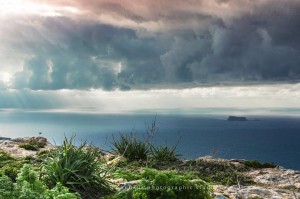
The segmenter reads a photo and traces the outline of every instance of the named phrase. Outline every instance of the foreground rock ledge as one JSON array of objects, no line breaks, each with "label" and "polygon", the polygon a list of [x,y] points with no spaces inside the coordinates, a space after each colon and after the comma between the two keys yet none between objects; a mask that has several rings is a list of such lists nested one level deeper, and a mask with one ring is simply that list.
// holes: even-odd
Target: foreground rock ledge
[{"label": "foreground rock ledge", "polygon": [[[235,185],[231,186],[217,185],[212,185],[214,193],[216,199],[263,199],[300,199],[300,172],[293,170],[289,169],[285,169],[281,167],[275,167],[277,168],[255,169],[251,169],[253,170],[243,172],[243,174],[251,178],[256,184],[249,186],[243,186]],[[32,151],[21,148],[18,146],[21,144],[28,141],[32,137],[24,137],[26,138],[4,139],[0,140],[0,150],[2,150],[17,158],[23,158],[27,156],[35,156],[38,151]],[[227,162],[233,164],[237,166],[242,165],[245,160],[234,160],[218,159],[210,157],[202,157],[197,159],[210,162]],[[120,189],[137,185],[140,181],[138,180],[130,182],[127,182],[123,179],[116,179],[111,181],[117,185]],[[123,157],[117,156],[116,158],[110,161],[110,164],[116,164],[120,161],[123,161]],[[55,147],[46,140],[43,140],[47,142],[46,146],[39,150],[48,150]],[[35,137],[35,139],[44,139],[46,138],[40,137]],[[182,162],[188,162],[187,160]]]},{"label": "foreground rock ledge", "polygon": [[[46,138],[40,136],[38,137],[32,137],[16,138],[10,139],[8,138],[0,140],[0,150],[2,150],[5,152],[9,153],[12,157],[19,158],[24,158],[28,156],[35,156],[39,150],[48,150],[54,147],[51,143],[48,142]],[[42,149],[35,151],[29,150],[23,149],[25,148],[20,148],[20,145],[25,143],[32,139],[32,138],[45,142],[47,142],[46,143],[45,147],[41,148]]]}]

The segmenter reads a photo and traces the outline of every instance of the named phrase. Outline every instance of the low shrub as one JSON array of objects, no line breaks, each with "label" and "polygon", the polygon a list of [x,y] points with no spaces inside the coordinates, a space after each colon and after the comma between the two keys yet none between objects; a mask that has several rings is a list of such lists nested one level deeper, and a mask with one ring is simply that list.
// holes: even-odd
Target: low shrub
[{"label": "low shrub", "polygon": [[172,147],[165,146],[161,146],[155,147],[151,142],[154,136],[157,134],[158,130],[156,124],[156,117],[152,122],[150,126],[146,126],[146,136],[142,139],[138,139],[134,133],[126,134],[120,134],[117,140],[113,135],[112,145],[114,149],[121,155],[127,158],[130,162],[134,161],[138,161],[142,160],[142,161],[150,159],[155,161],[150,162],[146,162],[150,164],[152,163],[157,164],[158,162],[163,163],[173,162],[177,160],[180,155],[176,153],[176,149],[180,139],[178,140],[177,144]]},{"label": "low shrub", "polygon": [[240,168],[236,168],[235,165],[225,162],[219,161],[212,161],[198,160],[194,162],[195,165],[194,165],[190,167],[190,170],[193,170],[195,174],[196,175],[200,178],[208,182],[225,185],[227,186],[231,185],[235,185],[239,183],[243,185],[255,184],[251,178],[244,175],[240,172],[239,171]]},{"label": "low shrub", "polygon": [[156,147],[152,146],[151,149],[151,154],[156,162],[163,162],[165,163],[177,161],[178,159],[181,155],[177,154],[176,155],[175,149],[176,151],[176,145],[171,148],[167,146],[160,146]]},{"label": "low shrub", "polygon": [[49,190],[45,184],[38,178],[39,173],[33,170],[29,165],[25,164],[19,172],[15,185],[9,177],[2,174],[0,177],[0,199],[78,199],[81,197],[75,193],[70,193],[68,189],[59,184],[56,185],[53,189]]},{"label": "low shrub", "polygon": [[33,137],[31,138],[27,141],[24,143],[19,145],[20,148],[23,148],[27,150],[37,151],[42,148],[44,148],[47,144],[47,140],[45,139],[40,139],[38,136],[37,138]]},{"label": "low shrub", "polygon": [[125,157],[130,161],[139,160],[146,160],[148,156],[150,149],[150,145],[146,141],[136,138],[134,134],[132,133],[130,134],[120,134],[120,135],[119,139],[115,139],[113,136],[112,146],[113,144],[114,149],[116,149],[119,154],[124,156]]},{"label": "low shrub", "polygon": [[54,187],[58,183],[64,186],[69,188],[72,192],[78,192],[82,197],[87,198],[96,198],[102,196],[107,193],[111,192],[111,188],[103,175],[105,171],[101,167],[99,163],[99,159],[98,154],[99,150],[85,142],[78,147],[74,146],[74,136],[69,140],[65,139],[62,146],[57,148],[54,154],[50,156],[44,164],[43,172],[45,180],[50,187]]},{"label": "low shrub", "polygon": [[23,161],[12,157],[11,155],[3,151],[0,151],[0,173],[4,174],[10,178],[14,183],[18,173],[22,167],[24,163]]},{"label": "low shrub", "polygon": [[6,161],[4,166],[0,169],[1,172],[7,176],[14,182],[16,181],[17,176],[19,172],[23,166],[24,162],[19,160],[9,160],[11,161]]},{"label": "low shrub", "polygon": [[54,157],[56,153],[57,153],[55,148],[51,148],[53,149],[43,150],[41,150],[37,152],[36,156],[33,158],[35,158],[34,162],[38,163],[42,163],[47,159],[51,157]]},{"label": "low shrub", "polygon": [[12,156],[5,152],[0,150],[0,168],[2,166],[1,162],[3,162],[9,160],[14,160],[14,158]]},{"label": "low shrub", "polygon": [[277,167],[277,165],[273,163],[265,162],[267,163],[262,163],[256,160],[247,160],[244,162],[245,166],[252,168],[257,168],[255,169],[264,168],[273,168]]},{"label": "low shrub", "polygon": [[117,171],[112,172],[111,177],[114,178],[120,178],[124,179],[128,181],[138,180],[138,179],[142,178],[141,173],[140,175],[139,170],[135,169],[135,170],[127,168],[126,169],[122,168],[120,169],[115,170]]},{"label": "low shrub", "polygon": [[37,199],[42,198],[41,196],[46,190],[46,186],[40,181],[38,177],[38,173],[32,169],[29,165],[25,164],[20,171],[17,178],[16,185],[15,194],[17,198],[22,199]]},{"label": "low shrub", "polygon": [[50,190],[46,190],[45,194],[45,199],[79,199],[81,198],[79,194],[77,193],[70,193],[68,188],[62,186],[59,182],[54,188]]},{"label": "low shrub", "polygon": [[139,199],[167,198],[170,199],[212,199],[212,191],[210,187],[203,181],[199,179],[195,180],[191,180],[187,177],[183,175],[180,175],[173,171],[161,171],[150,169],[145,169],[142,173],[142,179],[141,183],[132,188],[119,192],[110,198],[117,199],[132,199],[130,198]]},{"label": "low shrub", "polygon": [[2,174],[0,174],[0,199],[9,199],[13,198],[14,186],[12,180],[8,177]]}]

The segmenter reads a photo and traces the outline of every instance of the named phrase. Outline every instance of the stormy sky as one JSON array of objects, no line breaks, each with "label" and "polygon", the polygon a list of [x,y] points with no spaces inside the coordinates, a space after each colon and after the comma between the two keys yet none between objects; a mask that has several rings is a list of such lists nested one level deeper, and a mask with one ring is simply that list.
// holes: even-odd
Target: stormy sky
[{"label": "stormy sky", "polygon": [[300,0],[188,0],[184,1],[178,0],[143,0],[137,1],[125,0],[11,0],[0,2],[0,108],[56,108],[90,106],[106,109],[172,108],[210,107],[300,107],[298,100],[300,96]]}]

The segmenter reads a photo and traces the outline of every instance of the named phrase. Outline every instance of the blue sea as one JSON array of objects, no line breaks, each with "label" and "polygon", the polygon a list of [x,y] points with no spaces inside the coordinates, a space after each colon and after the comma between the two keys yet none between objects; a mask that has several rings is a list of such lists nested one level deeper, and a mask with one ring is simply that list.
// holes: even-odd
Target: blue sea
[{"label": "blue sea", "polygon": [[60,144],[65,136],[69,137],[76,134],[77,143],[86,140],[106,150],[110,150],[113,146],[110,144],[113,134],[116,138],[120,133],[128,133],[133,132],[140,137],[146,136],[146,130],[147,126],[151,125],[151,121],[156,117],[156,123],[158,130],[153,142],[157,144],[166,144],[170,146],[175,145],[180,138],[177,151],[183,158],[188,159],[196,158],[202,156],[210,155],[212,151],[216,151],[216,156],[221,158],[248,159],[258,160],[264,162],[273,162],[286,168],[296,169],[300,170],[300,117],[292,116],[242,115],[247,117],[250,120],[245,122],[233,121],[227,121],[228,114],[223,114],[193,113],[188,114],[178,113],[154,113],[142,114],[138,113],[118,114],[108,114],[79,112],[15,111],[2,110],[0,113],[0,136],[9,137],[38,136],[40,132],[53,143]]}]

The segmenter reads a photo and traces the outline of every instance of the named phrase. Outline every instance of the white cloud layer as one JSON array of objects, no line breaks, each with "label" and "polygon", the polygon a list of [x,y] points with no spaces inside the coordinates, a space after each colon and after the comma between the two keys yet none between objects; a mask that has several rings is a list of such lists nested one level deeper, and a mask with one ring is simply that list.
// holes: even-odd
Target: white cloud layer
[{"label": "white cloud layer", "polygon": [[1,97],[0,108],[5,109],[53,109],[75,111],[84,111],[104,113],[114,112],[118,113],[136,111],[142,110],[155,112],[156,111],[169,109],[188,110],[192,110],[196,108],[226,108],[230,107],[237,108],[291,108],[296,107],[300,108],[300,84],[286,84],[283,85],[249,86],[231,87],[209,87],[205,88],[177,89],[147,90],[149,91],[138,90],[134,91],[116,91],[112,92],[99,90],[88,90],[90,91],[74,90],[46,91],[37,91],[25,90],[21,91],[15,90],[4,90],[0,91]]}]

